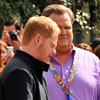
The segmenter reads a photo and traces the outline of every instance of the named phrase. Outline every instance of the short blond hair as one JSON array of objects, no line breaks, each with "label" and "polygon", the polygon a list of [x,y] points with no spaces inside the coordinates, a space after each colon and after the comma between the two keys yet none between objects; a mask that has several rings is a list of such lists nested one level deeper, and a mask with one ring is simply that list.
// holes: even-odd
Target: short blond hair
[{"label": "short blond hair", "polygon": [[22,38],[22,45],[27,45],[31,40],[33,36],[37,34],[41,34],[43,36],[47,37],[51,37],[53,32],[59,32],[60,34],[60,30],[55,22],[48,17],[42,16],[33,16],[35,17],[31,17],[26,24],[24,28],[24,30]]}]

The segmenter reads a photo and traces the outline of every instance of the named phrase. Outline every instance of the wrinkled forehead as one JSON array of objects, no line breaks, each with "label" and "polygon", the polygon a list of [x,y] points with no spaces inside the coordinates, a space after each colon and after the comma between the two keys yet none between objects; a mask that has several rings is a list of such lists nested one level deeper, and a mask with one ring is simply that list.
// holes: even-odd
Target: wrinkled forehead
[{"label": "wrinkled forehead", "polygon": [[65,13],[61,15],[53,14],[50,15],[50,18],[57,23],[58,27],[59,26],[72,25],[70,16],[66,13]]},{"label": "wrinkled forehead", "polygon": [[54,13],[50,15],[50,17],[53,21],[57,22],[55,21],[65,21],[70,20],[71,22],[71,20],[70,16],[66,13],[60,15],[56,14],[54,14]]}]

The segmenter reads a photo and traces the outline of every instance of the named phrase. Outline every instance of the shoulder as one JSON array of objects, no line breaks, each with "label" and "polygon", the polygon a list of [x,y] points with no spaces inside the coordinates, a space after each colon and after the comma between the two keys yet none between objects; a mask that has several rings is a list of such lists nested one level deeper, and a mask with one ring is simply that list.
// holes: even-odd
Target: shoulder
[{"label": "shoulder", "polygon": [[87,50],[82,49],[77,47],[75,47],[75,50],[78,54],[86,56],[91,56],[89,55],[96,57],[95,54]]},{"label": "shoulder", "polygon": [[2,73],[1,75],[2,81],[5,81],[9,79],[12,79],[13,82],[13,79],[20,80],[20,81],[26,79],[31,79],[32,81],[33,76],[32,78],[32,74],[30,70],[24,67],[25,68],[19,68],[19,65],[17,68],[17,64],[12,70],[7,71],[8,67],[7,69],[5,68]]},{"label": "shoulder", "polygon": [[96,63],[100,63],[100,61],[98,57],[93,53],[89,51],[85,50],[84,50],[80,48],[75,47],[75,50],[79,58],[80,59],[85,61],[86,59],[87,62]]},{"label": "shoulder", "polygon": [[20,59],[16,58],[18,59],[13,58],[10,62],[8,62],[2,72],[1,76],[3,80],[7,80],[5,79],[12,77],[17,77],[15,78],[19,77],[19,79],[23,77],[27,77],[25,78],[30,77],[31,78],[32,77],[32,73],[30,69],[29,68],[29,67],[25,62]]}]

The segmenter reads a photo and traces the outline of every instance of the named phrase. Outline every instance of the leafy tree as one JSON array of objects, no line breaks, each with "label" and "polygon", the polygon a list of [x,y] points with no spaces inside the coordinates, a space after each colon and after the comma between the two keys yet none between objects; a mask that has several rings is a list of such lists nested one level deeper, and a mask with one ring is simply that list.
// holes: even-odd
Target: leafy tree
[{"label": "leafy tree", "polygon": [[[94,27],[99,21],[100,23],[100,0],[1,0],[0,3],[0,24],[1,22],[0,31],[1,34],[2,25],[2,22],[6,19],[12,16],[16,16],[16,17],[20,18],[20,19],[23,24],[24,25],[27,21],[30,16],[37,15],[37,14],[40,15],[42,11],[47,5],[52,4],[63,4],[72,9],[75,15],[75,22],[73,28],[74,26],[75,31],[80,30],[82,31],[79,33],[86,33],[87,30],[89,31],[90,28],[89,27]],[[87,12],[83,12],[82,9],[84,5],[84,1],[85,2],[89,4],[89,13],[90,17],[88,20],[85,16],[82,15],[82,14]],[[79,16],[81,17],[80,21],[78,21],[76,20],[78,15],[77,14],[78,11],[82,11],[81,12]],[[82,26],[82,21],[85,24]],[[88,26],[85,23],[86,21],[88,24]],[[84,25],[87,26],[83,28]],[[97,30],[96,26],[95,28],[95,30]],[[88,27],[88,29],[86,28]],[[90,19],[90,22],[89,20]]]},{"label": "leafy tree", "polygon": [[[40,13],[40,9],[33,4],[31,4],[33,3],[28,0],[23,0],[25,1],[21,0],[2,0],[0,3],[0,19],[1,27],[2,29],[2,25],[3,21],[10,17],[15,16],[19,18],[23,24],[25,24],[29,17]],[[2,33],[2,30],[1,31]]]}]

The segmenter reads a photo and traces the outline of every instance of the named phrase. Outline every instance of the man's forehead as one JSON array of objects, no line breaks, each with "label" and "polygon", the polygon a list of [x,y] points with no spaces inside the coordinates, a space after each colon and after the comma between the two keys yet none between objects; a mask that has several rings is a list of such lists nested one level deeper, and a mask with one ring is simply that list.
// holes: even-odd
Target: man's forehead
[{"label": "man's forehead", "polygon": [[12,26],[4,26],[4,27],[3,31],[11,32],[12,30],[16,30],[15,25],[10,25]]}]

